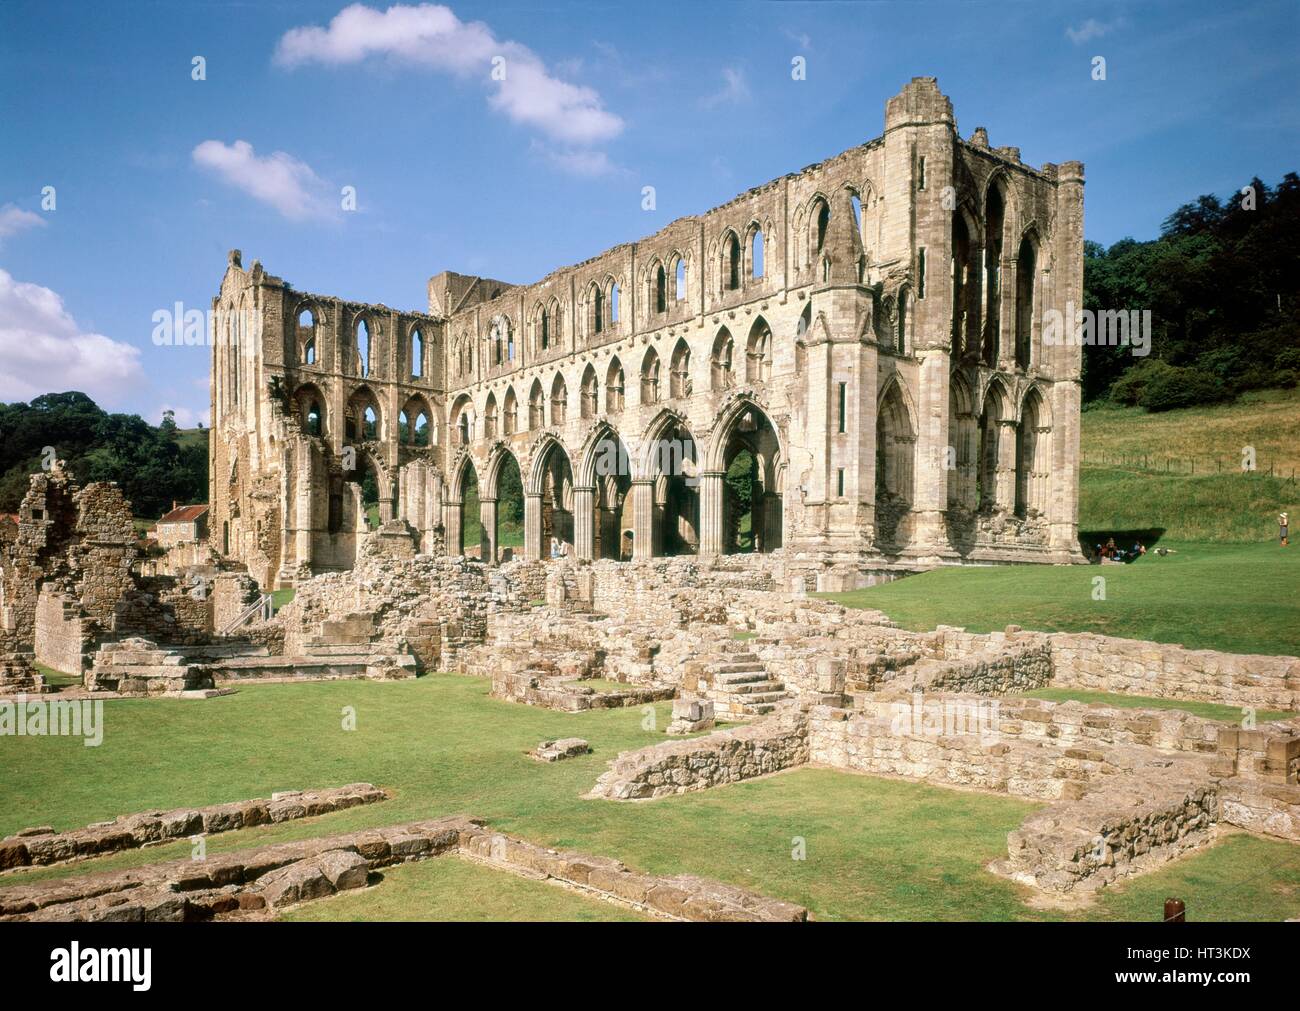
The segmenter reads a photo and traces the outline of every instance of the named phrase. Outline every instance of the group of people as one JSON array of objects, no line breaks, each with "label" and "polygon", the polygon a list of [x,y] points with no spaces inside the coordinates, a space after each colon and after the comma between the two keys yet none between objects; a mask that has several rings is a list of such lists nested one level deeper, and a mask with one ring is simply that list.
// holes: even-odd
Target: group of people
[{"label": "group of people", "polygon": [[1108,563],[1119,564],[1133,561],[1147,553],[1147,549],[1141,541],[1135,541],[1130,549],[1126,550],[1118,547],[1114,538],[1110,536],[1104,545],[1100,544],[1095,545],[1099,558],[1103,564]]},{"label": "group of people", "polygon": [[567,542],[563,542],[553,536],[550,541],[550,558],[555,559],[567,558],[570,554],[570,546]]}]

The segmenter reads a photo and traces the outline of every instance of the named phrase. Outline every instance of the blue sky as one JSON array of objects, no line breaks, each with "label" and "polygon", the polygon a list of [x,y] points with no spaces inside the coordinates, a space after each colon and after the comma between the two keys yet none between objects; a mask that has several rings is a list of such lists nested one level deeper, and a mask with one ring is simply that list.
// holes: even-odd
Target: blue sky
[{"label": "blue sky", "polygon": [[[153,314],[176,303],[206,311],[233,246],[301,289],[409,308],[424,308],[426,279],[443,268],[525,282],[726,200],[750,187],[880,135],[884,102],[914,75],[933,75],[952,99],[962,136],[983,124],[994,145],[1018,145],[1028,164],[1079,159],[1087,164],[1086,235],[1097,242],[1153,237],[1169,210],[1205,191],[1225,195],[1257,174],[1270,184],[1300,165],[1300,3],[842,3],[568,4],[454,3],[445,8],[346,8],[344,3],[7,3],[0,6],[0,401],[26,400],[42,392],[82,388],[110,409],[138,412],[153,422],[170,406],[184,425],[207,416],[207,350],[153,346]],[[341,190],[356,187],[356,211],[341,210]],[[1091,60],[1106,58],[1106,81],[1092,80]],[[806,81],[790,77],[795,56],[806,58]],[[656,210],[641,207],[645,185],[656,187]],[[503,56],[506,82],[492,79],[495,56]],[[206,80],[192,79],[195,56],[205,59]],[[56,209],[41,208],[46,186],[55,187]]]}]

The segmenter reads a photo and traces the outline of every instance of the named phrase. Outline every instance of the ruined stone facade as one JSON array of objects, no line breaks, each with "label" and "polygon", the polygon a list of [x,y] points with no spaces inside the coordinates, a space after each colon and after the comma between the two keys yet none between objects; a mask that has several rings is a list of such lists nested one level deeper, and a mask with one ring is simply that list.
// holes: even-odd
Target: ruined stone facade
[{"label": "ruined stone facade", "polygon": [[[523,286],[445,272],[430,280],[427,314],[300,292],[233,252],[213,308],[211,487],[213,540],[268,588],[319,571],[351,567],[365,528],[361,484],[373,472],[380,520],[423,552],[461,554],[467,493],[472,486],[479,502],[483,558],[496,559],[498,479],[507,460],[517,461],[524,489],[525,557],[542,558],[555,538],[582,559],[724,554],[743,547],[834,569],[844,586],[893,572],[961,562],[1076,561],[1080,349],[1041,339],[1044,312],[1082,305],[1082,164],[1026,166],[1014,147],[991,148],[982,127],[965,140],[934,78],[916,78],[887,103],[882,137],[755,188],[726,204]],[[724,478],[741,453],[756,486],[750,503],[740,503]]]}]

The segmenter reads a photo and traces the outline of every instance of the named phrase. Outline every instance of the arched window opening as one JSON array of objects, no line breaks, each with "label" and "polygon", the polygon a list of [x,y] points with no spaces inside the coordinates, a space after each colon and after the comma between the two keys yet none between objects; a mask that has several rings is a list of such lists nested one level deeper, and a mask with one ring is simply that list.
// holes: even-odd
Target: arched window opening
[{"label": "arched window opening", "polygon": [[734,364],[734,341],[728,329],[723,327],[715,339],[711,360],[711,384],[714,392],[725,391],[735,385]]},{"label": "arched window opening", "polygon": [[549,310],[545,307],[541,310],[539,326],[540,346],[542,350],[547,350],[550,346],[550,317]]},{"label": "arched window opening", "polygon": [[824,201],[819,201],[815,221],[815,249],[819,254],[824,247],[829,225],[830,213],[829,205]]},{"label": "arched window opening", "polygon": [[378,422],[378,417],[375,410],[372,406],[367,406],[363,413],[363,438],[368,441],[373,441],[379,439]]},{"label": "arched window opening", "polygon": [[550,423],[555,426],[563,425],[566,421],[567,409],[567,387],[561,375],[557,374],[554,379],[552,387],[550,406]]},{"label": "arched window opening", "polygon": [[1032,325],[1034,310],[1036,255],[1032,240],[1027,236],[1022,240],[1017,261],[1016,290],[1016,323],[1015,362],[1020,369],[1028,369],[1031,363],[1032,349]]},{"label": "arched window opening", "polygon": [[1017,431],[1015,513],[1022,518],[1036,518],[1046,511],[1051,465],[1051,448],[1050,429],[1042,422],[1045,411],[1040,395],[1032,388],[1022,406],[1021,421]]},{"label": "arched window opening", "polygon": [[894,384],[881,402],[876,423],[876,473],[875,506],[877,538],[884,544],[894,546],[906,538],[905,522],[911,507],[913,484],[915,432],[898,386]]},{"label": "arched window opening", "polygon": [[[859,195],[855,193],[851,195],[850,201],[852,212],[854,219],[854,227],[861,238],[863,236],[862,223],[862,203]],[[865,238],[863,238],[863,244],[865,248]]]},{"label": "arched window opening", "polygon": [[971,247],[969,232],[964,217],[959,211],[954,211],[952,221],[952,257],[951,261],[952,311],[950,334],[953,355],[958,357],[966,350],[968,301]]},{"label": "arched window opening", "polygon": [[757,281],[764,277],[765,265],[764,260],[765,252],[763,231],[756,228],[751,241],[751,277]]},{"label": "arched window opening", "polygon": [[410,422],[406,410],[402,409],[399,413],[398,418],[398,438],[399,444],[410,444],[412,437]]},{"label": "arched window opening", "polygon": [[722,272],[724,280],[724,287],[728,290],[738,290],[741,286],[740,255],[740,242],[734,233],[728,233],[723,244]]},{"label": "arched window opening", "polygon": [[585,420],[593,418],[599,413],[599,403],[598,382],[594,368],[589,364],[584,373],[581,388],[580,417]]},{"label": "arched window opening", "polygon": [[306,428],[309,435],[321,437],[323,430],[323,415],[319,402],[313,400],[309,403],[306,414]]},{"label": "arched window opening", "polygon": [[995,366],[1000,356],[1000,319],[1001,283],[1000,267],[1003,247],[1003,233],[1005,221],[1005,212],[1003,196],[999,185],[995,183],[988,191],[986,210],[985,286],[986,302],[984,315],[983,360],[990,367]]},{"label": "arched window opening", "polygon": [[508,388],[503,401],[502,422],[503,434],[507,436],[515,435],[517,428],[517,421],[518,407],[516,395],[512,387]]},{"label": "arched window opening", "polygon": [[675,399],[689,397],[692,392],[692,384],[690,372],[690,349],[685,340],[679,340],[672,356],[670,382],[670,398]]},{"label": "arched window opening", "polygon": [[302,349],[301,359],[304,364],[311,365],[316,363],[316,319],[310,308],[304,308],[299,314],[297,322],[297,342]]},{"label": "arched window opening", "polygon": [[371,345],[371,333],[370,324],[363,318],[358,323],[356,329],[357,371],[360,376],[365,377],[370,375],[372,350]]},{"label": "arched window opening", "polygon": [[602,289],[597,286],[592,289],[592,303],[593,307],[592,324],[592,331],[596,334],[603,332],[604,326],[605,304],[605,297]]},{"label": "arched window opening", "polygon": [[746,381],[750,383],[765,383],[771,377],[771,330],[760,316],[752,326],[746,348]]},{"label": "arched window opening", "polygon": [[490,393],[485,405],[483,418],[484,424],[484,437],[488,439],[496,438],[497,432],[497,402],[494,394]]},{"label": "arched window opening", "polygon": [[678,258],[675,271],[675,295],[676,301],[684,301],[687,296],[687,285],[686,264],[684,259]]},{"label": "arched window opening", "polygon": [[608,413],[622,412],[624,405],[624,371],[618,359],[614,358],[608,367],[606,382],[606,409]]},{"label": "arched window opening", "polygon": [[722,511],[723,552],[728,553],[755,553],[775,551],[782,543],[783,505],[780,485],[782,465],[778,439],[770,420],[757,407],[749,407],[736,416],[724,436],[724,471]]},{"label": "arched window opening", "polygon": [[529,403],[529,430],[537,430],[545,426],[545,412],[544,395],[540,382],[535,380],[530,392]]},{"label": "arched window opening", "polygon": [[664,313],[667,308],[666,274],[662,265],[658,265],[655,270],[654,289],[655,287],[655,311],[658,313]]},{"label": "arched window opening", "polygon": [[411,332],[409,353],[410,357],[410,369],[412,378],[421,378],[424,373],[424,339],[422,331],[419,327],[414,327]]},{"label": "arched window opening", "polygon": [[413,430],[413,437],[412,441],[415,446],[424,447],[430,445],[430,428],[428,415],[422,411],[416,417]]},{"label": "arched window opening", "polygon": [[660,361],[657,353],[652,347],[647,353],[643,362],[641,377],[641,404],[656,404],[660,398]]},{"label": "arched window opening", "polygon": [[614,282],[611,286],[610,303],[610,321],[611,325],[618,323],[620,319],[620,290],[618,282]]}]

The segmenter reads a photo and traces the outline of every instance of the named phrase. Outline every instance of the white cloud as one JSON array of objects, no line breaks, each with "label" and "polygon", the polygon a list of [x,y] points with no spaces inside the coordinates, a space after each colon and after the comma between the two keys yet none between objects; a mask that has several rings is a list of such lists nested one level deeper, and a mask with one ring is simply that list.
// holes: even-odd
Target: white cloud
[{"label": "white cloud", "polygon": [[46,222],[41,216],[33,212],[24,210],[12,203],[7,203],[0,207],[0,242],[29,228],[45,226]]},{"label": "white cloud", "polygon": [[214,173],[225,182],[245,192],[256,199],[275,208],[284,217],[295,220],[332,216],[333,209],[326,196],[328,187],[309,165],[283,151],[276,151],[266,156],[259,156],[247,141],[237,139],[231,146],[217,140],[205,140],[193,149],[192,158],[195,164]]},{"label": "white cloud", "polygon": [[741,69],[732,67],[724,67],[722,73],[724,80],[723,87],[718,91],[701,99],[700,104],[707,109],[726,104],[735,104],[748,99],[751,94],[744,73]]},{"label": "white cloud", "polygon": [[0,267],[0,402],[27,401],[44,393],[80,390],[98,401],[115,402],[145,381],[138,348],[96,333],[84,332],[64,307],[59,294],[38,284],[17,281]]},{"label": "white cloud", "polygon": [[616,167],[604,151],[589,149],[579,149],[557,150],[535,140],[530,149],[552,164],[573,175],[592,177],[602,176],[614,172]]},{"label": "white cloud", "polygon": [[515,122],[532,127],[554,140],[576,145],[591,145],[610,140],[623,131],[623,119],[605,109],[600,94],[592,88],[570,83],[553,76],[541,58],[526,46],[509,40],[499,40],[484,22],[462,22],[449,7],[433,4],[395,5],[383,11],[355,3],[339,12],[327,27],[307,26],[291,29],[279,40],[275,62],[290,69],[310,63],[337,65],[354,64],[372,57],[382,56],[463,78],[479,77],[493,89],[488,104]]},{"label": "white cloud", "polygon": [[1066,32],[1067,37],[1074,43],[1078,45],[1096,38],[1102,37],[1121,25],[1122,19],[1118,18],[1109,22],[1101,22],[1093,18],[1088,18],[1076,27],[1072,26],[1067,27]]}]

